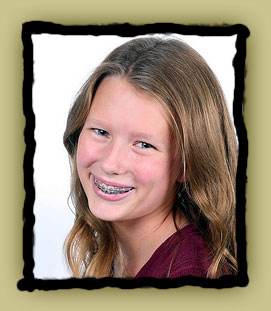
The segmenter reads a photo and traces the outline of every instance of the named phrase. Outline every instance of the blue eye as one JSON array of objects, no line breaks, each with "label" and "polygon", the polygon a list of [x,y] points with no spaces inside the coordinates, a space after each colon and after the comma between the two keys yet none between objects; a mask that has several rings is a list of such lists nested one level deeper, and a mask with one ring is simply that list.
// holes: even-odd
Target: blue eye
[{"label": "blue eye", "polygon": [[145,142],[139,142],[135,145],[141,146],[139,147],[145,149],[154,148],[152,145]]},{"label": "blue eye", "polygon": [[95,128],[93,129],[95,133],[101,136],[107,136],[105,137],[109,136],[109,133],[106,131],[99,129]]}]

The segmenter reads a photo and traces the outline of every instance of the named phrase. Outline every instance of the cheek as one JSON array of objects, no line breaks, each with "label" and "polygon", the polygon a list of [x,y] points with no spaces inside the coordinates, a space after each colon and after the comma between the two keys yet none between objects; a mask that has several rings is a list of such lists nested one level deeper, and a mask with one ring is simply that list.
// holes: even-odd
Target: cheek
[{"label": "cheek", "polygon": [[151,157],[149,158],[151,159],[145,159],[141,161],[136,161],[134,165],[134,171],[137,177],[140,181],[142,184],[169,183],[169,171],[170,165],[168,159],[160,158],[155,159]]},{"label": "cheek", "polygon": [[89,142],[89,141],[86,136],[82,132],[81,135],[79,137],[77,151],[77,166],[78,168],[83,167],[87,167],[91,165],[96,160],[99,153],[99,151],[96,145]]}]

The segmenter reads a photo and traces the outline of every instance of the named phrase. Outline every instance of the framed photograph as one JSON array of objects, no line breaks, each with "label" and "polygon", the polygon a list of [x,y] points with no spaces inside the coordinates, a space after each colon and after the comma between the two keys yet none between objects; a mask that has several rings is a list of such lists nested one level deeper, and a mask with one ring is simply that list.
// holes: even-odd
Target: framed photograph
[{"label": "framed photograph", "polygon": [[[159,288],[170,288],[188,285],[218,288],[248,285],[246,254],[245,199],[247,152],[247,136],[243,118],[246,41],[250,31],[242,25],[200,26],[169,24],[130,25],[126,24],[75,26],[66,26],[44,22],[28,22],[23,25],[22,33],[24,65],[23,108],[26,119],[25,136],[24,180],[26,195],[23,211],[24,219],[23,242],[24,278],[17,283],[20,290],[74,288],[92,289],[105,287],[134,288],[148,286]],[[155,220],[162,211],[176,216],[158,235]],[[167,262],[166,253],[170,256],[168,273],[163,274],[159,265]],[[140,232],[146,232],[140,236],[140,242],[129,242]],[[166,154],[173,165],[164,166]],[[186,236],[194,234],[193,243],[189,240],[185,244]],[[174,221],[177,234],[165,228],[172,228]],[[132,136],[142,128],[141,136]],[[200,261],[204,262],[204,267],[194,265]],[[198,254],[196,258],[189,257],[192,252]],[[178,161],[172,160],[173,150]],[[83,209],[83,204],[88,205],[89,210]],[[170,244],[176,238],[176,246]]]}]

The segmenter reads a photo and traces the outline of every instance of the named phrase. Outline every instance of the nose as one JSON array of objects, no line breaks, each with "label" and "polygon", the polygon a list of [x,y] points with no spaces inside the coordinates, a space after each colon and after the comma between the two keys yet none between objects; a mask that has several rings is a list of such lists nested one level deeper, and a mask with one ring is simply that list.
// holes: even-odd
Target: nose
[{"label": "nose", "polygon": [[125,146],[124,146],[120,143],[115,142],[111,141],[105,148],[102,157],[100,164],[102,169],[106,175],[118,175],[125,174],[127,170],[127,162],[128,160],[126,156],[126,162],[125,160]]}]

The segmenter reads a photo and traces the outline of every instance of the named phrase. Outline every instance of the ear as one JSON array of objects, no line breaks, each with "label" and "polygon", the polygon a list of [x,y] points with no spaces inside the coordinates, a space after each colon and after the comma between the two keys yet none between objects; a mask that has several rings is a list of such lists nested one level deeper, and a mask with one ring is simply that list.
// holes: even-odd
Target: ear
[{"label": "ear", "polygon": [[189,178],[187,170],[183,171],[182,170],[178,178],[177,179],[178,183],[179,181],[180,183],[189,181]]},{"label": "ear", "polygon": [[179,169],[180,171],[179,170],[179,175],[177,179],[177,181],[181,183],[189,181],[189,175],[186,162],[185,160],[185,156],[184,151],[183,149],[183,155],[182,153],[181,161]]},{"label": "ear", "polygon": [[183,173],[182,173],[177,180],[177,181],[181,183],[182,182],[183,182],[187,181],[187,177],[186,179]]}]

